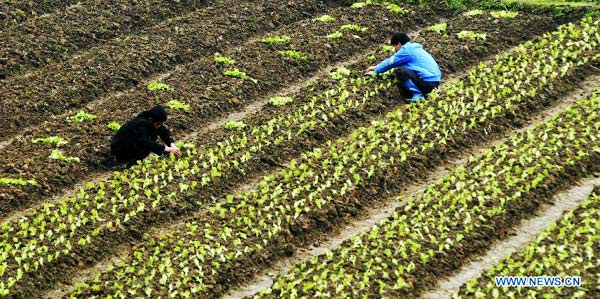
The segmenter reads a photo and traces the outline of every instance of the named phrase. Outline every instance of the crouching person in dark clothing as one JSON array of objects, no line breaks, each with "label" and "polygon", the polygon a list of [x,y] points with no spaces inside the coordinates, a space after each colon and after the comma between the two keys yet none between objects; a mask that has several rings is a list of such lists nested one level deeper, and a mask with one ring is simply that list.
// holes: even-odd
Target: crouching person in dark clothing
[{"label": "crouching person in dark clothing", "polygon": [[[111,153],[115,156],[118,163],[127,163],[127,168],[131,167],[139,161],[144,159],[152,152],[158,155],[165,155],[171,153],[180,156],[180,151],[174,143],[169,130],[164,124],[167,119],[167,114],[165,110],[162,106],[156,106],[150,110],[142,112],[135,118],[129,121],[121,127],[111,141]],[[162,145],[156,142],[158,135],[166,145]]]}]

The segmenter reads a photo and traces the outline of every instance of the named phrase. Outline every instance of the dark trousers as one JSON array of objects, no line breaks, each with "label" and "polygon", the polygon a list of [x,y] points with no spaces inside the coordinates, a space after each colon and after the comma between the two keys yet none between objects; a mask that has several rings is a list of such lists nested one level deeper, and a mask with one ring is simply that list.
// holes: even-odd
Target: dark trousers
[{"label": "dark trousers", "polygon": [[428,95],[434,89],[439,86],[439,82],[427,82],[423,81],[421,77],[414,71],[406,69],[403,67],[397,67],[394,71],[396,77],[399,81],[398,86],[401,94],[406,97],[409,98],[413,96],[413,94],[406,86],[407,81],[410,80],[414,83],[424,96]]}]

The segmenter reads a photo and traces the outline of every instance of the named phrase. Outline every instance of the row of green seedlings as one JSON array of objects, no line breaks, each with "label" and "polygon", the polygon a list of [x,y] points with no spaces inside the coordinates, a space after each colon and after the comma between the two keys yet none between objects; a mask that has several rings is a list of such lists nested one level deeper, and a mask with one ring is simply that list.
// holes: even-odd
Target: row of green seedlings
[{"label": "row of green seedlings", "polygon": [[[575,210],[565,214],[558,221],[553,223],[524,249],[507,257],[481,276],[465,283],[458,292],[453,295],[453,299],[474,298],[593,298],[597,295],[597,288],[600,277],[600,266],[599,262],[600,250],[600,239],[597,234],[600,227],[600,188],[596,188],[594,193],[579,207]],[[554,278],[559,276],[566,287],[550,287],[536,288],[520,286],[510,287],[497,285],[495,277],[538,277],[544,275]],[[579,280],[566,280],[579,278]],[[596,106],[596,112],[600,108]]]},{"label": "row of green seedlings", "polygon": [[[482,240],[487,244],[489,235],[497,228],[502,227],[516,212],[524,212],[531,202],[553,186],[554,182],[569,179],[568,169],[579,169],[596,162],[600,157],[600,98],[597,94],[591,98],[582,100],[541,126],[512,137],[507,141],[486,151],[478,158],[471,157],[467,165],[458,167],[445,177],[430,185],[421,193],[409,198],[406,205],[395,210],[390,217],[382,221],[369,230],[344,242],[341,247],[298,264],[288,273],[277,278],[272,287],[259,293],[253,298],[371,298],[380,297],[396,298],[415,297],[426,282],[435,280],[431,273],[442,273],[453,269],[444,268],[453,260],[457,260],[457,253],[472,252],[478,250]],[[465,298],[499,298],[496,296],[481,296],[477,292],[465,294]]]},{"label": "row of green seedlings", "polygon": [[[502,92],[490,92],[487,87],[471,82],[473,86],[465,86],[464,82],[454,83],[442,99],[412,106],[403,114],[402,109],[390,115],[385,121],[375,122],[372,126],[355,131],[347,138],[327,143],[323,149],[316,149],[291,162],[288,168],[276,176],[268,176],[255,189],[237,197],[227,196],[224,202],[213,205],[197,223],[187,223],[187,230],[168,233],[136,250],[132,259],[89,282],[78,286],[72,297],[101,295],[119,298],[129,295],[187,297],[210,293],[217,286],[210,281],[218,281],[237,267],[267,253],[270,249],[298,219],[347,199],[348,193],[370,179],[374,175],[379,175],[394,165],[424,154],[429,150],[443,149],[447,138],[457,136],[491,120],[479,115],[487,112],[496,114],[517,109],[537,95],[535,91],[522,94],[520,90],[510,88],[528,76],[534,66],[506,69],[502,67],[516,60],[539,59],[548,65],[566,54],[568,69],[588,59],[583,50],[572,53],[560,43],[568,41],[578,46],[588,47],[591,38],[581,32],[596,32],[589,19],[578,25],[563,26],[537,43],[528,43],[516,49],[517,57],[501,58],[494,66],[480,65],[474,72],[489,77],[487,83],[507,84]],[[492,102],[479,106],[478,95],[491,94]],[[536,82],[535,90],[539,90],[554,80]],[[547,69],[539,74],[540,80],[554,72]],[[555,38],[559,43],[547,43]],[[557,80],[565,76],[565,71]]]},{"label": "row of green seedlings", "polygon": [[[358,39],[363,38],[356,33],[362,33],[368,31],[369,28],[354,24],[345,24],[340,26],[339,30],[334,31],[326,36],[329,39],[336,39],[344,37],[344,32],[350,32],[353,38]],[[410,10],[401,7],[396,4],[383,2],[366,1],[368,2],[358,2],[353,4],[352,7],[357,9],[362,8],[369,5],[379,5],[383,4],[386,8],[392,12],[399,14],[406,14],[410,13]],[[315,19],[324,22],[331,22],[335,20],[335,19],[327,15],[324,15],[320,17]]]},{"label": "row of green seedlings", "polygon": [[[213,147],[200,151],[189,144],[180,144],[186,153],[181,159],[149,159],[127,171],[116,173],[111,180],[96,186],[89,184],[74,197],[65,199],[55,204],[46,204],[32,216],[22,218],[17,221],[3,224],[1,247],[8,253],[0,262],[9,267],[7,273],[14,273],[13,279],[8,278],[7,285],[12,286],[23,277],[23,273],[33,272],[62,256],[68,255],[77,247],[84,248],[102,233],[115,229],[122,230],[122,225],[134,219],[159,210],[181,194],[200,188],[208,188],[212,182],[226,172],[239,168],[268,148],[298,138],[305,131],[325,126],[338,116],[362,107],[369,97],[373,96],[392,82],[381,82],[375,84],[375,78],[360,78],[346,79],[350,70],[341,68],[331,73],[331,77],[341,81],[337,87],[311,99],[292,114],[281,115],[263,124],[232,134],[229,138]],[[271,99],[274,105],[293,100],[284,96]],[[361,89],[360,95],[350,98],[347,88],[357,93]],[[9,257],[13,258],[12,263],[8,263]]]}]

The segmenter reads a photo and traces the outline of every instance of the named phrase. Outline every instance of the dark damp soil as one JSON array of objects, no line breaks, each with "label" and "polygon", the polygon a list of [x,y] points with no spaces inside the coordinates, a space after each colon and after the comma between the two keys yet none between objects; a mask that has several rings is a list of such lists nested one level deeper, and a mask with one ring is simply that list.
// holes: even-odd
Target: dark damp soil
[{"label": "dark damp soil", "polygon": [[57,10],[63,9],[69,6],[84,1],[78,0],[46,1],[33,1],[11,0],[5,0],[0,3],[0,28],[7,28],[24,22],[32,18]]},{"label": "dark damp soil", "polygon": [[[164,81],[174,88],[175,92],[161,95],[163,101],[178,99],[191,105],[191,112],[172,111],[169,124],[176,137],[198,130],[218,117],[240,109],[246,104],[266,96],[274,90],[294,84],[301,78],[305,78],[321,67],[344,59],[380,43],[385,35],[380,34],[361,44],[356,41],[353,47],[347,47],[348,40],[323,44],[318,37],[328,33],[330,29],[352,20],[341,20],[335,24],[317,27],[312,21],[301,22],[299,27],[310,30],[310,34],[295,31],[293,26],[280,30],[276,34],[287,34],[293,37],[292,47],[317,58],[302,64],[284,61],[278,55],[277,50],[258,42],[250,42],[243,47],[221,52],[244,62],[239,68],[260,81],[256,84],[248,81],[225,78],[221,74],[225,68],[215,66],[210,57],[174,73]],[[49,121],[42,127],[38,127],[6,148],[7,154],[0,157],[3,167],[2,172],[9,176],[18,176],[37,179],[41,187],[11,188],[0,189],[0,196],[5,204],[0,207],[4,213],[30,205],[94,173],[105,172],[99,162],[106,158],[108,150],[107,146],[112,133],[106,127],[107,123],[114,120],[121,123],[145,107],[150,107],[155,102],[152,94],[143,88],[121,97],[111,98],[91,112],[99,116],[95,121],[78,124],[66,123],[62,120]],[[511,21],[502,21],[492,26],[488,25],[493,20],[456,18],[449,23],[448,35],[461,30],[470,30],[488,32],[488,40],[484,42],[461,42],[450,37],[444,37],[424,31],[416,39],[434,54],[446,75],[473,63],[479,57],[484,57],[501,45],[508,46],[554,28],[561,23],[548,17],[528,15]],[[70,140],[70,148],[65,150],[67,155],[81,157],[82,163],[77,165],[52,162],[47,159],[50,149],[45,146],[31,144],[30,139],[50,135],[57,135]],[[297,107],[296,103],[282,109],[268,106],[253,119],[244,121],[250,124]],[[205,145],[229,133],[221,130],[193,140]],[[353,16],[353,22],[362,23],[366,16]],[[303,98],[303,92],[299,92],[294,98]],[[392,23],[387,28],[393,28],[399,24]],[[321,88],[318,84],[312,87],[317,90]],[[531,31],[518,30],[531,27]],[[278,153],[273,153],[273,157],[281,157]],[[366,67],[369,62],[365,61],[361,65]],[[512,35],[504,32],[518,32]],[[322,133],[316,132],[317,137]]]},{"label": "dark damp soil", "polygon": [[205,7],[215,1],[201,0],[167,1],[163,0],[141,1],[95,1],[83,3],[72,8],[58,11],[44,18],[35,18],[18,25],[6,28],[0,36],[0,77],[5,79],[19,73],[51,63],[66,60],[78,51],[85,50],[119,36],[130,34],[137,34],[146,27],[152,26],[166,19],[191,12],[199,8]]},{"label": "dark damp soil", "polygon": [[181,18],[175,18],[155,26],[150,33],[128,36],[115,40],[74,57],[71,60],[41,68],[25,76],[16,77],[3,81],[0,87],[0,112],[5,116],[0,119],[0,138],[5,139],[25,129],[62,114],[67,110],[82,108],[85,104],[114,92],[131,88],[139,84],[141,79],[160,72],[171,70],[176,66],[203,57],[207,57],[224,48],[239,45],[254,35],[266,32],[275,28],[314,16],[327,8],[322,1],[259,1],[255,3],[228,0],[189,14]]},{"label": "dark damp soil", "polygon": [[[26,279],[20,284],[23,296],[34,294],[42,289],[51,287],[59,281],[67,281],[73,272],[111,255],[115,244],[125,244],[138,242],[149,226],[162,224],[181,218],[198,208],[182,199],[177,205],[168,207],[153,215],[141,218],[121,232],[108,233],[83,252],[76,252],[72,256],[61,259],[49,268]],[[323,140],[333,139],[349,131],[354,127],[366,124],[370,119],[400,105],[393,91],[374,100],[367,108],[338,120],[331,126],[317,132],[311,132],[290,144],[284,144],[285,150],[275,148],[271,152],[267,151],[264,157],[283,163],[303,151],[323,142]],[[484,57],[497,53],[518,43],[531,38],[536,34],[528,36],[516,36],[512,39],[497,43],[490,35],[490,42],[495,46],[484,48],[473,55],[469,48],[465,48],[463,43],[433,35],[432,36],[422,35],[418,41],[426,45],[433,44],[440,44],[439,49],[451,51],[462,58],[440,59],[440,63],[447,73],[452,73],[451,69],[461,69],[459,64],[463,64],[463,68],[475,63]],[[248,165],[248,175],[237,173],[226,174],[224,178],[209,190],[185,197],[201,198],[220,197],[253,177],[257,177],[268,171],[273,171],[277,166],[269,165],[258,160]],[[294,234],[302,235],[308,232],[310,227],[315,230],[314,235],[334,227],[340,216],[357,214],[361,207],[351,205],[344,208],[329,220],[326,214],[320,216],[317,224],[311,224],[308,220],[306,229],[294,230]],[[245,121],[250,124],[263,121],[268,114],[289,112],[295,106],[287,106],[282,110],[268,107],[260,113],[248,117]],[[209,143],[226,134],[223,130],[214,133],[198,136],[199,143]],[[327,82],[303,89],[299,93],[307,96],[311,93],[310,89],[323,90],[331,86],[332,82]],[[372,197],[379,197],[383,190],[392,190],[391,183],[377,186],[382,190],[369,189]],[[274,254],[293,252],[293,247],[288,244]],[[367,65],[367,61],[358,61],[352,68],[362,68]],[[297,237],[296,243],[308,240],[308,234],[305,238]],[[266,258],[260,258],[258,265],[268,262]],[[422,165],[411,169],[427,169],[427,165]],[[225,281],[228,285],[235,280],[237,276],[232,276],[232,280]],[[442,158],[432,159],[429,163],[435,163]],[[240,277],[251,273],[238,273]],[[515,30],[510,25],[505,30]],[[554,27],[553,23],[549,22],[550,29]],[[437,55],[438,50],[432,50],[433,54]]]}]

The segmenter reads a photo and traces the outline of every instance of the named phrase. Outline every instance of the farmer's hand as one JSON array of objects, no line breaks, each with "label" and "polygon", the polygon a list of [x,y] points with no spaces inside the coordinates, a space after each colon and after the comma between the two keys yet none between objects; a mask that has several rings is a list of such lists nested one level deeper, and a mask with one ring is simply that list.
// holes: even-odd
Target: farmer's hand
[{"label": "farmer's hand", "polygon": [[374,72],[376,68],[376,66],[372,66],[366,69],[368,70],[365,71],[365,75],[369,75],[370,76],[374,74],[376,72]]},{"label": "farmer's hand", "polygon": [[173,143],[171,143],[171,145],[165,148],[165,152],[170,153],[172,153],[177,156],[180,156],[181,153],[178,147]]}]

